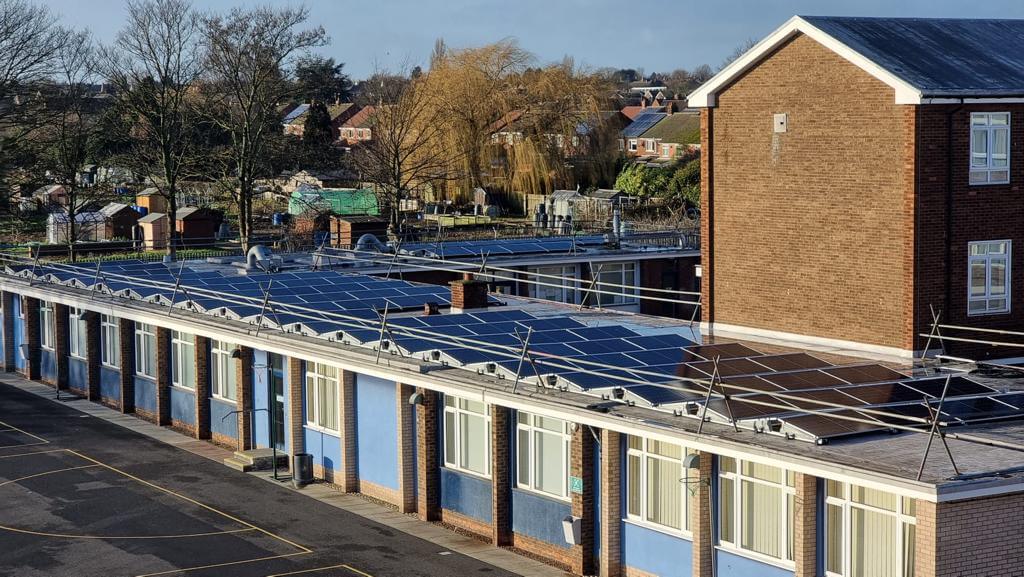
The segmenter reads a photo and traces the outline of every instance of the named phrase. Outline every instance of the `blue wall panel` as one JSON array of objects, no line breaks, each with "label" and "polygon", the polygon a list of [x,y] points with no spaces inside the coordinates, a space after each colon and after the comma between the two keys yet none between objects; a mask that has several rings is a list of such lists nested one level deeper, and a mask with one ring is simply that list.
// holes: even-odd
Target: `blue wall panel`
[{"label": "blue wall panel", "polygon": [[56,372],[55,352],[47,349],[42,349],[41,354],[40,375],[43,380],[56,381],[57,376]]},{"label": "blue wall panel", "polygon": [[322,466],[326,469],[331,469],[337,471],[341,471],[341,451],[340,438],[337,436],[306,427],[305,430],[305,452],[309,453],[313,455],[313,463]]},{"label": "blue wall panel", "polygon": [[557,500],[519,489],[512,489],[512,528],[514,532],[521,534],[565,548],[571,547],[565,541],[562,520],[571,514],[571,506],[569,502]]},{"label": "blue wall panel", "polygon": [[[627,566],[664,577],[690,577],[692,568],[692,543],[682,538],[627,522],[622,526],[622,563]],[[724,577],[732,574],[719,571],[719,576]]]},{"label": "blue wall panel", "polygon": [[176,420],[191,425],[195,425],[195,393],[179,387],[170,387],[170,415],[172,420]]},{"label": "blue wall panel", "polygon": [[83,359],[72,357],[69,356],[68,363],[69,375],[69,386],[75,388],[84,390],[88,389],[88,372],[87,362]]},{"label": "blue wall panel", "polygon": [[441,475],[441,507],[473,518],[489,524],[492,518],[492,505],[491,484],[489,480],[442,467],[440,471]]},{"label": "blue wall panel", "polygon": [[717,549],[716,554],[717,573],[721,577],[793,577],[794,571],[787,570],[729,552]]},{"label": "blue wall panel", "polygon": [[24,321],[20,316],[21,299],[17,296],[13,299],[14,317],[14,338],[15,364],[18,369],[24,369],[26,364],[26,360],[20,351],[20,345],[25,342],[24,335]]},{"label": "blue wall panel", "polygon": [[154,414],[156,413],[156,385],[155,381],[146,377],[134,375],[135,407]]},{"label": "blue wall panel", "polygon": [[112,400],[119,401],[121,397],[120,382],[120,371],[114,368],[105,366],[101,366],[100,371],[100,392],[101,396]]},{"label": "blue wall panel", "polygon": [[255,442],[257,447],[270,447],[268,388],[268,352],[260,350],[254,350],[253,361],[253,408],[257,409],[253,416],[253,425],[255,429]]},{"label": "blue wall panel", "polygon": [[211,422],[210,424],[211,432],[237,439],[238,431],[238,418],[237,414],[231,416],[230,412],[236,410],[236,404],[232,402],[214,398],[210,399],[210,408]]},{"label": "blue wall panel", "polygon": [[356,435],[357,449],[357,470],[358,478],[385,487],[397,490],[399,486],[398,473],[398,446],[396,404],[396,382],[360,374],[355,374]]}]

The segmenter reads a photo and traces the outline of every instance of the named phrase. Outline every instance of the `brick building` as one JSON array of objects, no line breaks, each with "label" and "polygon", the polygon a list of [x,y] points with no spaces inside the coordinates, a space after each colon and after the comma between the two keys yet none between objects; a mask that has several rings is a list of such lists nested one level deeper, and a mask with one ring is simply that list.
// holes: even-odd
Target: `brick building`
[{"label": "brick building", "polygon": [[[1011,289],[1024,281],[1021,245],[1024,240],[1024,206],[1018,197],[1024,166],[1024,122],[1024,21],[794,17],[692,94],[688,105],[702,108],[703,322],[712,332],[774,338],[905,357],[924,347],[934,308],[943,323],[993,329],[1024,329],[1024,293]],[[946,352],[974,358],[1001,352],[946,342]]]}]

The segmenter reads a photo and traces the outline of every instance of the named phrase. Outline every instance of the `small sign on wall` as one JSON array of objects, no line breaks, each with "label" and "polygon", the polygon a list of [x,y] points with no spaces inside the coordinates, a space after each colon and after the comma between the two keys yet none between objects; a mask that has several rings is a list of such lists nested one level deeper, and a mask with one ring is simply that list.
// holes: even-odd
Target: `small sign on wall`
[{"label": "small sign on wall", "polygon": [[579,477],[570,476],[570,492],[576,494],[583,494],[583,479]]}]

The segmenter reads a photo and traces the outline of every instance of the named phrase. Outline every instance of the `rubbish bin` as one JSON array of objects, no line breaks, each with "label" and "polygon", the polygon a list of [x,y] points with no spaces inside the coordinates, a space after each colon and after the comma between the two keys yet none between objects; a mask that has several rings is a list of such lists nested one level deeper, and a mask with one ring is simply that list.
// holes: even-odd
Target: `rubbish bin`
[{"label": "rubbish bin", "polygon": [[293,456],[292,472],[293,470],[293,483],[296,488],[301,488],[308,484],[312,483],[313,479],[313,456],[308,453],[298,453]]}]

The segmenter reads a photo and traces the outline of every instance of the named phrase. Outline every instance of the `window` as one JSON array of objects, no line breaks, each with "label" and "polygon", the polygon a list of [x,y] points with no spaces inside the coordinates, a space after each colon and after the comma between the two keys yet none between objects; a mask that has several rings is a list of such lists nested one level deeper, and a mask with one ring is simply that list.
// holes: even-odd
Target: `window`
[{"label": "window", "polygon": [[491,472],[490,457],[490,444],[491,430],[490,407],[484,403],[450,396],[445,396],[444,419],[445,449],[444,460],[445,466],[489,477]]},{"label": "window", "polygon": [[662,144],[661,147],[661,157],[662,157],[666,158],[671,156],[671,145],[667,144]]},{"label": "window", "polygon": [[634,152],[637,151],[637,146],[638,142],[637,139],[630,139],[629,142],[629,150]]},{"label": "window", "polygon": [[633,436],[629,436],[627,448],[627,517],[682,531],[689,531],[688,499],[687,484],[682,481],[687,475],[682,462],[688,451],[680,445]]},{"label": "window", "polygon": [[747,461],[740,461],[727,457],[719,457],[719,540],[724,545],[785,561],[793,560],[793,526],[795,502],[795,474],[782,469]]},{"label": "window", "polygon": [[337,368],[326,364],[306,362],[306,419],[308,425],[334,431],[338,431],[338,389],[339,385]]},{"label": "window", "polygon": [[568,498],[569,460],[571,435],[567,421],[532,414],[520,411],[517,415],[517,461],[517,486],[560,498]]},{"label": "window", "polygon": [[575,265],[561,266],[533,267],[528,269],[528,273],[534,273],[538,275],[549,275],[556,278],[541,276],[528,275],[528,280],[544,284],[529,284],[529,296],[541,299],[572,304],[576,302],[575,292],[577,269]]},{"label": "window", "polygon": [[119,320],[115,317],[107,315],[101,315],[101,363],[104,365],[117,368],[120,366],[120,341]]},{"label": "window", "polygon": [[52,303],[44,301],[40,301],[39,311],[40,319],[40,343],[42,348],[51,350],[54,348],[55,338],[54,312]]},{"label": "window", "polygon": [[73,357],[81,359],[86,358],[87,344],[87,330],[85,317],[86,311],[75,307],[69,307],[69,354]]},{"label": "window", "polygon": [[210,371],[212,392],[214,396],[233,401],[237,400],[237,380],[236,361],[230,356],[237,346],[223,341],[211,340],[211,364]]},{"label": "window", "polygon": [[825,562],[827,575],[837,577],[913,577],[915,556],[916,500],[860,486],[828,480],[826,484],[825,515]]},{"label": "window", "polygon": [[636,271],[636,262],[620,262],[618,263],[603,263],[595,264],[593,271],[598,281],[595,289],[604,292],[594,295],[589,301],[595,297],[601,306],[637,304],[638,298]]},{"label": "window", "polygon": [[1011,240],[1002,241],[969,242],[968,299],[968,314],[1007,313],[1010,309],[1010,270]]},{"label": "window", "polygon": [[1002,113],[972,113],[970,145],[971,149],[970,172],[970,183],[975,185],[982,184],[999,184],[1008,183],[1010,179],[1009,169],[1010,115],[1007,111]]},{"label": "window", "polygon": [[172,330],[172,385],[194,390],[196,385],[196,366],[195,337],[191,334]]},{"label": "window", "polygon": [[652,139],[645,139],[645,151],[649,154],[654,154],[657,150],[657,144],[656,140]]},{"label": "window", "polygon": [[135,322],[135,369],[137,374],[152,378],[156,378],[156,339],[155,326],[148,324]]}]

